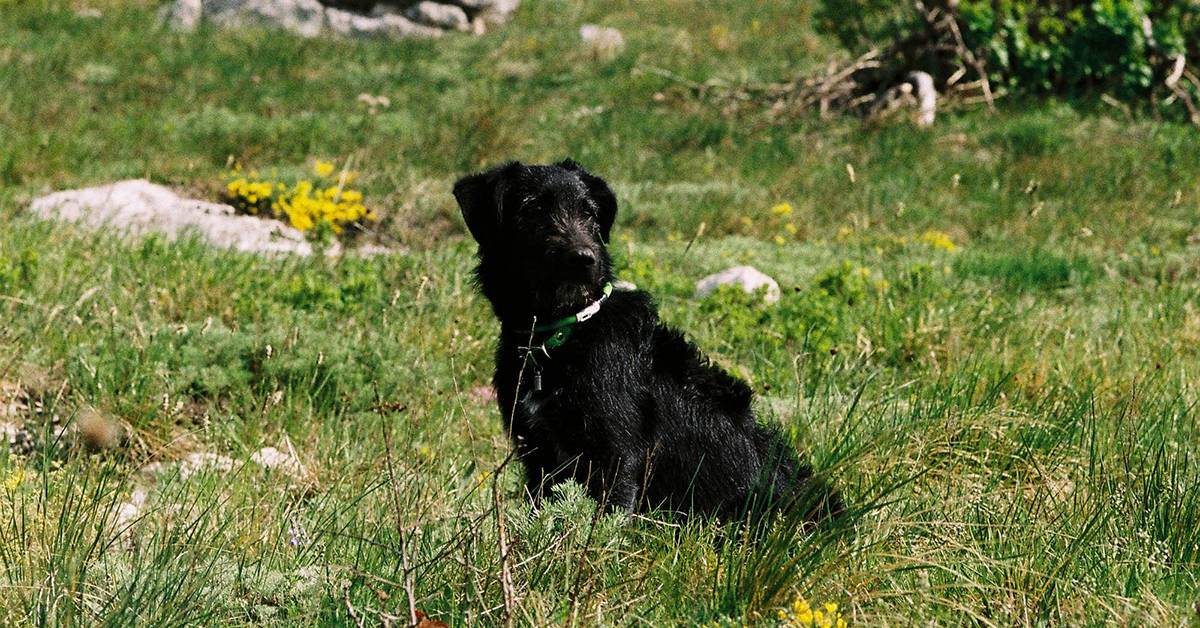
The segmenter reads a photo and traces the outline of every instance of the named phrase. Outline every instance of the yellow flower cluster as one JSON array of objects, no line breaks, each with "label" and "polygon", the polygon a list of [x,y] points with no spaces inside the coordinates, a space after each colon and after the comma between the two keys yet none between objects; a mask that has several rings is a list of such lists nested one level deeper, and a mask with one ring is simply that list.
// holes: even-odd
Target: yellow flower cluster
[{"label": "yellow flower cluster", "polygon": [[835,236],[835,241],[842,244],[874,244],[877,253],[882,253],[886,250],[892,250],[914,244],[924,244],[932,248],[953,252],[958,248],[947,233],[937,230],[929,230],[915,237],[887,235],[875,236],[868,233],[857,234],[850,226],[840,226]]},{"label": "yellow flower cluster", "polygon": [[21,469],[17,469],[10,472],[4,479],[2,483],[3,488],[8,492],[12,492],[16,490],[25,479],[27,474]]},{"label": "yellow flower cluster", "polygon": [[778,610],[778,616],[783,626],[796,627],[827,628],[844,628],[848,625],[840,612],[836,603],[827,603],[818,608],[812,608],[804,598],[797,595],[789,607]]},{"label": "yellow flower cluster", "polygon": [[938,248],[953,252],[956,247],[948,235],[943,231],[930,230],[922,234],[920,238],[922,242],[927,244],[934,248]]},{"label": "yellow flower cluster", "polygon": [[739,216],[739,221],[745,229],[758,231],[782,229],[782,233],[778,232],[771,238],[777,245],[782,245],[796,238],[799,233],[799,229],[795,223],[787,220],[793,215],[793,208],[789,203],[783,202],[771,206],[761,228],[755,229],[756,224],[754,219],[746,215]]},{"label": "yellow flower cluster", "polygon": [[225,200],[242,213],[268,216],[285,220],[302,232],[324,224],[336,233],[342,233],[346,225],[366,220],[373,221],[378,217],[363,205],[363,196],[360,191],[349,188],[357,174],[343,170],[337,177],[333,177],[336,167],[332,162],[317,160],[312,169],[318,180],[302,179],[291,185],[260,179],[255,171],[244,176],[237,164],[229,174],[229,180],[225,187]]}]

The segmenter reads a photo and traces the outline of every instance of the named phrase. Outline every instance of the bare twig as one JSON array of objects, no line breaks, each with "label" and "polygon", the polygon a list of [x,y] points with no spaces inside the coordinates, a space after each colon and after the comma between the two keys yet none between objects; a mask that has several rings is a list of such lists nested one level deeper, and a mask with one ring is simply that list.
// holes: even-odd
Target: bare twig
[{"label": "bare twig", "polygon": [[499,488],[499,480],[500,472],[507,463],[512,459],[512,451],[495,471],[492,478],[492,488],[494,504],[496,511],[497,536],[500,553],[500,578],[504,607],[503,624],[511,627],[513,619],[513,614],[516,604],[516,599],[509,560],[510,547]]},{"label": "bare twig", "polygon": [[948,25],[954,37],[958,51],[967,62],[975,69],[979,76],[980,85],[989,110],[995,111],[994,100],[986,69],[966,44],[954,16],[950,14],[945,21]]},{"label": "bare twig", "polygon": [[344,602],[350,617],[358,628],[363,628],[364,625],[362,620],[359,616],[351,602],[349,592],[349,586],[343,587]]},{"label": "bare twig", "polygon": [[385,448],[385,459],[396,517],[395,525],[399,536],[399,550],[403,575],[403,586],[408,602],[410,625],[417,626],[414,574],[410,568],[408,559],[407,534],[404,527],[399,495],[399,491],[395,476],[390,438],[390,431],[387,427],[386,417],[382,410],[383,404],[378,391],[377,382],[373,382],[376,406],[381,420],[380,424]]}]

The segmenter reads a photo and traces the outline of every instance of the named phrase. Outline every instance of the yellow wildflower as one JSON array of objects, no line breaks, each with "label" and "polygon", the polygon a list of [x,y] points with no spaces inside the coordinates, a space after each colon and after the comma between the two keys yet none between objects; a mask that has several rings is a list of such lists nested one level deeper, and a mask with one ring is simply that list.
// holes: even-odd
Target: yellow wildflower
[{"label": "yellow wildflower", "polygon": [[946,233],[940,231],[930,230],[921,235],[921,241],[929,245],[934,248],[937,248],[952,252],[956,248],[954,244]]},{"label": "yellow wildflower", "polygon": [[3,486],[6,491],[11,492],[15,491],[24,480],[26,475],[23,469],[16,469],[9,473],[3,482]]},{"label": "yellow wildflower", "polygon": [[[363,219],[376,220],[377,216],[362,204],[363,196],[361,192],[347,187],[347,177],[345,171],[338,184],[325,187],[317,187],[310,179],[299,180],[290,188],[282,182],[262,181],[240,177],[227,182],[225,186],[231,203],[241,211],[250,214],[268,213],[274,217],[283,219],[299,230],[307,230],[319,225],[328,225],[334,233],[342,233],[346,224]],[[324,176],[333,173],[333,163],[317,160],[314,169],[318,175]]]},{"label": "yellow wildflower", "polygon": [[328,177],[334,172],[335,168],[334,163],[317,159],[314,164],[313,170],[319,177]]},{"label": "yellow wildflower", "polygon": [[771,209],[771,213],[781,216],[789,216],[792,212],[792,207],[787,203],[782,203],[774,205]]},{"label": "yellow wildflower", "polygon": [[789,234],[794,235],[798,232],[798,229],[794,223],[789,223],[784,224],[784,228]]},{"label": "yellow wildflower", "polygon": [[774,242],[779,245],[781,245],[785,243],[786,242],[785,238],[781,235],[776,235],[774,238]]}]

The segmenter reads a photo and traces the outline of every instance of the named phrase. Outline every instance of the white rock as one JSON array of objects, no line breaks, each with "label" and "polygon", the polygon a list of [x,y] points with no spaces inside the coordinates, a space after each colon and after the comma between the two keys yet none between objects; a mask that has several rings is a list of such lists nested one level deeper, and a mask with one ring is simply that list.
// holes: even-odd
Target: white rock
[{"label": "white rock", "polygon": [[35,199],[29,209],[42,218],[71,221],[92,229],[113,228],[135,235],[159,233],[173,239],[188,233],[196,233],[217,246],[245,252],[311,254],[313,249],[300,231],[281,222],[236,214],[233,208],[227,205],[182,198],[167,188],[142,180],[128,180],[104,186],[59,192]]},{"label": "white rock", "polygon": [[695,298],[701,298],[708,295],[718,287],[724,285],[738,285],[747,293],[753,293],[761,287],[766,285],[766,293],[764,300],[768,303],[776,303],[780,297],[780,290],[776,281],[769,276],[750,266],[737,266],[706,277],[697,282],[696,287]]},{"label": "white rock", "polygon": [[171,4],[165,7],[165,18],[167,25],[174,29],[184,32],[193,32],[199,27],[203,14],[203,0],[176,0]]},{"label": "white rock", "polygon": [[330,32],[348,37],[367,38],[386,38],[410,36],[421,37],[437,37],[443,34],[441,30],[413,22],[394,10],[394,8],[378,4],[370,16],[330,7],[326,9],[327,26]]},{"label": "white rock", "polygon": [[277,470],[289,476],[292,480],[300,482],[308,478],[309,474],[300,461],[290,454],[281,451],[274,447],[263,447],[252,455],[250,460],[266,469],[272,469]]},{"label": "white rock", "polygon": [[236,463],[232,458],[211,452],[192,452],[177,463],[181,479],[186,479],[197,473],[214,471],[219,472],[228,472],[234,469]]},{"label": "white rock", "polygon": [[169,26],[182,32],[193,32],[204,18],[228,27],[254,26],[286,30],[308,38],[331,34],[352,37],[398,38],[403,37],[437,37],[447,29],[483,33],[488,27],[505,23],[519,4],[519,0],[460,0],[426,1],[408,7],[408,18],[400,11],[408,2],[377,3],[369,15],[323,4],[320,0],[173,0],[159,10],[160,18]]},{"label": "white rock", "polygon": [[625,43],[621,32],[615,28],[598,26],[593,24],[586,24],[580,27],[579,33],[591,57],[597,60],[608,61],[613,59],[623,50]]},{"label": "white rock", "polygon": [[305,37],[315,37],[321,34],[325,26],[325,7],[317,0],[205,0],[204,14],[215,22],[232,26],[243,26],[250,24],[287,30]]},{"label": "white rock", "polygon": [[476,17],[482,20],[488,27],[497,26],[505,23],[509,20],[519,4],[519,0],[493,0],[490,5],[480,10]]},{"label": "white rock", "polygon": [[470,29],[470,21],[461,7],[425,0],[409,7],[405,11],[405,17],[422,24],[448,29],[466,31]]},{"label": "white rock", "polygon": [[137,484],[132,491],[129,500],[116,506],[112,522],[113,529],[124,537],[128,537],[131,532],[131,527],[142,514],[145,508],[148,495],[146,487]]}]

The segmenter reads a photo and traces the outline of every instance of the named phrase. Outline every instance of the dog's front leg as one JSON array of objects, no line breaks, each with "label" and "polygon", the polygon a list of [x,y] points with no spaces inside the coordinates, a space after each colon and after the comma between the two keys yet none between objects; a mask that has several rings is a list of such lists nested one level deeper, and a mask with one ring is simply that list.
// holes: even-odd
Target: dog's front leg
[{"label": "dog's front leg", "polygon": [[545,446],[541,448],[531,445],[523,438],[517,438],[518,455],[522,462],[525,472],[525,491],[535,508],[540,506],[542,501],[549,493],[552,486],[562,481],[561,472],[556,463],[556,458]]},{"label": "dog's front leg", "polygon": [[605,489],[603,499],[609,509],[621,512],[628,516],[632,516],[637,508],[641,485],[641,469],[640,458],[633,456],[618,456],[613,463],[605,483]]}]

